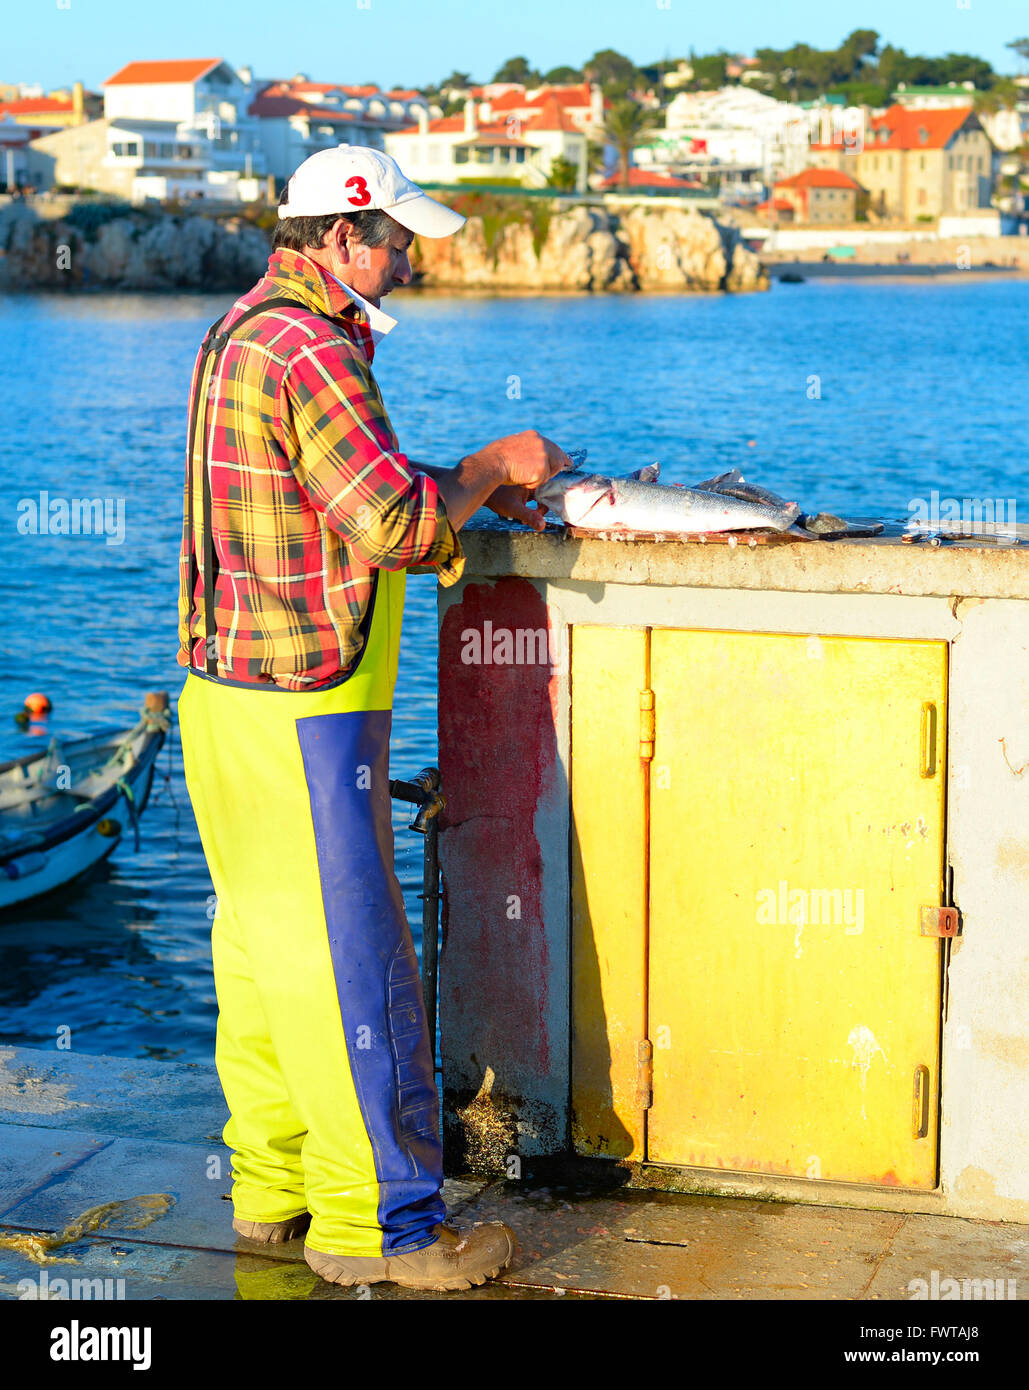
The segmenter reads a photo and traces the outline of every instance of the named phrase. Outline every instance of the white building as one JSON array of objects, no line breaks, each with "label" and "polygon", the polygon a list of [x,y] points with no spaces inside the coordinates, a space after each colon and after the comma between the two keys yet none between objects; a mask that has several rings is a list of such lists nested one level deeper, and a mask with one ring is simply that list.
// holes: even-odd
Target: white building
[{"label": "white building", "polygon": [[259,181],[236,170],[215,167],[209,142],[203,135],[175,121],[124,117],[92,121],[35,139],[31,146],[33,166],[42,187],[60,185],[110,193],[134,203],[168,200],[222,202],[250,201],[259,195]]},{"label": "white building", "polygon": [[846,127],[864,119],[856,108],[805,108],[797,104],[780,101],[754,89],[733,84],[717,91],[680,93],[669,104],[666,117],[666,132],[636,150],[636,163],[643,168],[662,166],[693,175],[755,172],[766,186],[806,168],[810,145],[826,138],[826,124]]},{"label": "white building", "polygon": [[413,181],[449,184],[468,183],[516,183],[526,187],[545,187],[555,158],[561,156],[576,167],[578,189],[585,190],[587,172],[587,136],[556,102],[544,103],[526,119],[512,110],[501,119],[492,118],[490,102],[477,104],[469,98],[462,115],[431,120],[423,113],[416,125],[386,136],[386,150]]},{"label": "white building", "polygon": [[402,130],[421,115],[440,114],[419,92],[411,90],[383,92],[376,86],[350,86],[313,83],[299,76],[289,81],[264,85],[247,110],[256,123],[257,137],[264,155],[267,172],[283,183],[303,160],[322,149],[346,143],[385,149],[386,133]]},{"label": "white building", "polygon": [[5,116],[0,121],[0,183],[5,194],[26,186],[34,186],[36,182],[35,172],[31,164],[30,142],[45,132],[40,128],[34,129]]},{"label": "white building", "polygon": [[257,136],[256,124],[247,112],[253,95],[253,75],[249,68],[235,69],[221,58],[129,63],[103,84],[105,118],[155,121],[175,125],[178,138],[187,142],[204,141],[208,149],[210,170],[252,176],[264,173],[263,158]]}]

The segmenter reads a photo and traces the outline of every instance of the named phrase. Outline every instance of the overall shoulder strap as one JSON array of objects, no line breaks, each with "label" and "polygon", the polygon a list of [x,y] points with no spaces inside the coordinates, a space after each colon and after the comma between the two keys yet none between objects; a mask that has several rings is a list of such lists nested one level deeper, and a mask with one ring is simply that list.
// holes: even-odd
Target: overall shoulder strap
[{"label": "overall shoulder strap", "polygon": [[[211,325],[201,345],[203,357],[199,365],[188,434],[187,471],[187,531],[190,546],[189,585],[189,602],[193,602],[197,580],[197,548],[194,537],[193,491],[194,487],[194,453],[202,410],[204,426],[201,436],[202,495],[201,542],[203,559],[205,646],[205,668],[208,675],[217,676],[217,661],[214,592],[216,561],[213,538],[211,485],[206,449],[208,391],[203,389],[209,359],[216,359],[241,327],[262,312],[286,308],[297,308],[318,317],[317,312],[298,299],[279,296],[249,307],[227,330],[221,330],[226,315]],[[192,620],[189,621],[190,663],[192,667]]]}]

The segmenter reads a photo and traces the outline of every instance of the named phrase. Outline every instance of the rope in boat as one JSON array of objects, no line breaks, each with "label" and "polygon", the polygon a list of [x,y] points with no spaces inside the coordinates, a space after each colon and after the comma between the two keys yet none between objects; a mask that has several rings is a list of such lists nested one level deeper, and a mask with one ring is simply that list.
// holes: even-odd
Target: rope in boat
[{"label": "rope in boat", "polygon": [[134,793],[124,778],[119,778],[115,785],[125,798],[127,810],[134,835],[134,848],[137,853],[140,848],[139,814]]}]

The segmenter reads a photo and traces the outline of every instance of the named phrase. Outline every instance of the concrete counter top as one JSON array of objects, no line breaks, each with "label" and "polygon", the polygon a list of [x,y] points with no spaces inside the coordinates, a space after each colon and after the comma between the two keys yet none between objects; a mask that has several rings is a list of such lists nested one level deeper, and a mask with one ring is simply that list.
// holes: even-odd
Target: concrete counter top
[{"label": "concrete counter top", "polygon": [[893,594],[926,597],[1029,599],[1029,544],[1005,545],[989,541],[948,541],[939,547],[902,542],[897,524],[895,535],[827,541],[796,538],[751,546],[745,533],[738,533],[735,546],[723,541],[633,541],[575,537],[556,525],[540,535],[485,511],[477,513],[459,535],[467,560],[465,576],[487,577],[516,576],[533,579],[706,588],[831,593]]}]

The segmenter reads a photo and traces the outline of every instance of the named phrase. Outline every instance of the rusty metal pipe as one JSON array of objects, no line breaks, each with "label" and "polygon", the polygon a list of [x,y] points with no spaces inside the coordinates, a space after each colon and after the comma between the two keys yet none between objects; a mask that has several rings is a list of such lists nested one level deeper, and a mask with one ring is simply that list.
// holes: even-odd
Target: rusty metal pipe
[{"label": "rusty metal pipe", "polygon": [[422,918],[422,991],[435,1065],[438,994],[439,903],[438,816],[446,803],[440,791],[441,778],[438,768],[428,767],[419,772],[411,781],[396,780],[389,783],[390,797],[415,804],[419,808],[409,828],[425,836],[423,860]]}]

